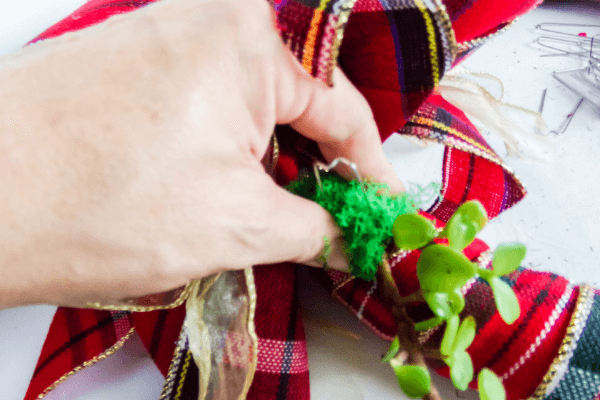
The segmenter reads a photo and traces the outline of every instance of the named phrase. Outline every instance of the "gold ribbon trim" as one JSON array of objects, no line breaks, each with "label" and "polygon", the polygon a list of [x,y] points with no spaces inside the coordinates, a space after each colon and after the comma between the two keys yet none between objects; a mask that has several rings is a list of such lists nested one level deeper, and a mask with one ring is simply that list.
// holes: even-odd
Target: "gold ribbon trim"
[{"label": "gold ribbon trim", "polygon": [[108,357],[117,351],[122,348],[126,341],[132,336],[136,329],[132,327],[125,336],[104,352],[93,358],[85,362],[79,366],[68,372],[62,376],[51,385],[46,388],[36,399],[42,399],[49,393],[73,375],[82,370]]},{"label": "gold ribbon trim", "polygon": [[567,371],[569,362],[577,346],[577,343],[584,329],[594,303],[594,288],[588,285],[581,286],[574,313],[573,313],[557,355],[532,396],[526,400],[541,400],[554,391]]}]

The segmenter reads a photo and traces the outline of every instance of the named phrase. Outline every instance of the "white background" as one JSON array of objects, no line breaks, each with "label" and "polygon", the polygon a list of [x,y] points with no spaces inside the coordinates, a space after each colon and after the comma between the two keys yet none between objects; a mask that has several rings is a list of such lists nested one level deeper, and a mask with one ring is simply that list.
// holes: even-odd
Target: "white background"
[{"label": "white background", "polygon": [[[526,199],[488,225],[481,236],[492,246],[504,241],[520,241],[527,244],[529,250],[525,265],[531,268],[558,272],[577,282],[599,283],[600,227],[600,212],[598,208],[600,168],[597,154],[600,149],[600,111],[584,102],[564,135],[553,137],[558,149],[553,161],[543,164],[529,164],[520,160],[508,159],[508,163],[527,186],[529,194]],[[302,295],[303,312],[307,317],[306,328],[309,352],[312,398],[318,400],[404,399],[389,368],[378,362],[387,345],[356,322],[344,307],[332,301],[324,290],[315,285],[304,273]],[[537,111],[544,88],[548,90],[543,114],[550,128],[556,130],[580,99],[550,76],[552,71],[584,67],[584,59],[564,57],[539,57],[546,53],[534,41],[541,33],[533,28],[540,22],[563,22],[600,24],[600,8],[594,3],[576,6],[564,2],[545,6],[522,18],[510,30],[494,39],[464,63],[473,70],[491,73],[502,79],[506,89],[505,101]],[[163,379],[137,340],[132,340],[118,353],[71,379],[48,399],[119,399],[144,400],[158,398]],[[0,311],[0,400],[17,400],[23,397],[52,317],[54,307],[27,307],[18,309]],[[16,51],[32,38],[83,4],[83,0],[22,0],[0,5],[0,55]],[[432,181],[441,182],[441,147],[435,146],[420,150],[398,138],[386,142],[386,151],[399,176],[409,183],[425,184]],[[457,393],[446,383],[440,383],[446,399],[477,398],[474,393]],[[358,335],[352,338],[336,332],[331,325],[348,329]],[[490,141],[502,156],[504,151],[498,139],[491,137]],[[584,28],[588,34],[600,34],[600,29]]]}]

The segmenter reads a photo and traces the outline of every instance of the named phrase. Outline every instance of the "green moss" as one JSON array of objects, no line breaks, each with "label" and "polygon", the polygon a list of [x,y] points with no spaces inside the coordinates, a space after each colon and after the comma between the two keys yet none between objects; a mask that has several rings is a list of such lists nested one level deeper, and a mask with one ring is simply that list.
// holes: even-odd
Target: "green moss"
[{"label": "green moss", "polygon": [[392,226],[398,215],[409,213],[414,213],[427,199],[423,199],[425,191],[431,191],[431,187],[423,188],[418,187],[416,192],[403,193],[399,195],[390,195],[388,185],[368,182],[363,188],[358,181],[347,181],[333,173],[321,173],[322,189],[318,189],[315,177],[306,175],[299,178],[288,185],[287,189],[293,193],[316,202],[329,212],[343,232],[347,247],[346,251],[350,261],[350,270],[354,276],[367,280],[373,280],[386,247],[392,240]]}]

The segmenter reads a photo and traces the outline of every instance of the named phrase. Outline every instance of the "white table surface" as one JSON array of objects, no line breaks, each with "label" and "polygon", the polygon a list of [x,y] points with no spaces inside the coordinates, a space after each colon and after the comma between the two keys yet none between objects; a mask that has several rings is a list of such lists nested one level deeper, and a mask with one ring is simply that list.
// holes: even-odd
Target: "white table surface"
[{"label": "white table surface", "polygon": [[[585,102],[577,112],[566,132],[553,138],[557,146],[556,156],[549,163],[533,164],[515,159],[505,160],[527,186],[529,194],[521,203],[489,224],[480,236],[493,246],[506,241],[520,241],[529,246],[526,267],[557,272],[577,282],[599,284],[600,228],[600,211],[596,206],[600,191],[596,182],[600,175],[600,163],[596,154],[600,149],[600,111]],[[398,389],[391,369],[378,362],[387,345],[357,322],[344,307],[336,303],[304,274],[302,278],[302,307],[307,319],[305,324],[308,344],[312,398],[318,400],[406,399]],[[534,41],[540,33],[533,29],[539,22],[561,22],[600,24],[600,4],[573,5],[566,3],[551,3],[521,18],[511,29],[495,38],[464,63],[470,69],[493,74],[502,79],[506,90],[505,101],[537,111],[544,88],[548,90],[543,114],[550,128],[556,129],[580,99],[550,76],[552,71],[575,69],[585,65],[582,59],[563,57],[539,58],[544,53]],[[74,376],[47,399],[107,400],[114,399],[146,400],[158,397],[163,379],[138,340],[134,339],[115,355],[87,369],[85,376]],[[17,400],[23,397],[52,317],[54,307],[40,306],[0,311],[0,400]],[[22,0],[0,5],[0,55],[15,51],[30,39],[83,4],[84,0]],[[401,139],[395,138],[386,142],[385,149],[397,172],[407,183],[441,182],[442,147],[436,146],[416,150]],[[478,398],[475,393],[456,393],[448,383],[436,379],[447,400]],[[353,331],[358,337],[344,336],[325,326],[331,324]],[[505,153],[497,138],[489,138],[501,156]],[[588,34],[600,34],[600,29],[586,28]]]}]

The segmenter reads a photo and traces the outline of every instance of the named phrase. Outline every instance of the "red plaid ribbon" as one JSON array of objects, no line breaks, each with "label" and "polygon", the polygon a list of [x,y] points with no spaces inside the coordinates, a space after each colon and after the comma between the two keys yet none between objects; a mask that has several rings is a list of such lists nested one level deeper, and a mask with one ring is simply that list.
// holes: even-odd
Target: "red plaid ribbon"
[{"label": "red plaid ribbon", "polygon": [[[372,0],[315,2],[307,0],[273,2],[283,40],[312,75],[328,82],[336,61],[371,104],[383,140],[394,132],[438,140],[446,146],[443,179],[443,197],[429,212],[442,224],[464,200],[479,199],[492,217],[517,203],[525,194],[522,186],[462,113],[432,93],[437,82],[451,65],[477,46],[472,40],[496,31],[518,15],[532,8],[538,0],[446,0],[440,3],[408,0]],[[519,271],[509,277],[524,310],[519,322],[508,328],[502,325],[490,300],[489,289],[481,282],[475,282],[467,293],[468,312],[477,316],[479,334],[470,351],[474,354],[486,347],[485,357],[474,357],[477,369],[487,364],[506,378],[511,400],[530,395],[552,361],[570,318],[578,290],[556,275]],[[176,347],[184,312],[182,307],[173,310],[137,313],[79,310],[60,308],[55,317],[41,355],[26,400],[35,399],[71,371],[81,368],[136,330],[163,374],[172,369],[185,399],[197,397],[197,369],[186,361],[186,344],[181,342],[178,357]],[[307,359],[302,323],[298,311],[295,267],[291,265],[259,266],[254,270],[257,293],[256,325],[259,341],[258,367],[247,399],[309,399]],[[389,311],[372,285],[335,272],[314,271],[325,285],[363,321],[388,340],[394,333],[394,324]],[[98,23],[115,14],[128,12],[152,2],[148,0],[92,0],[72,15],[46,31],[35,40],[46,39]],[[280,137],[281,151],[276,173],[278,182],[283,184],[295,178],[304,161],[317,154],[313,144],[293,133]],[[394,276],[404,291],[414,290],[414,271],[417,253],[411,253],[392,262]],[[488,247],[476,240],[465,252],[476,261]],[[540,344],[531,352],[531,346],[541,334]],[[345,39],[339,44],[336,39],[342,31]],[[429,340],[434,343],[440,336],[433,333]],[[549,320],[553,329],[546,329]]]}]

